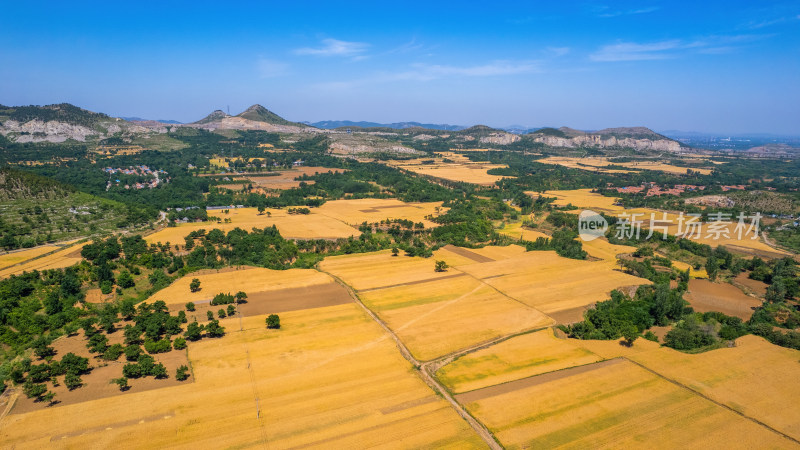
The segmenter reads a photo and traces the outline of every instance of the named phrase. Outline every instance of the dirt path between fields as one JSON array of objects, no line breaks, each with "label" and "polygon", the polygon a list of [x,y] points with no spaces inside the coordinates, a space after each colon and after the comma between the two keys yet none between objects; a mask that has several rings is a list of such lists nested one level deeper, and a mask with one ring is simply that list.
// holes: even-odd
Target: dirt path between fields
[{"label": "dirt path between fields", "polygon": [[382,320],[362,302],[354,290],[339,278],[332,274],[322,270],[317,267],[319,271],[327,274],[348,290],[349,294],[358,305],[377,323],[382,327],[395,342],[403,357],[409,361],[417,369],[420,376],[433,390],[447,400],[456,411],[473,429],[484,441],[492,450],[499,450],[503,448],[489,430],[466,411],[462,405],[456,401],[444,386],[440,384],[436,378],[428,371],[426,366],[432,362],[422,363],[413,356],[405,345],[394,332],[390,329],[386,323]]}]

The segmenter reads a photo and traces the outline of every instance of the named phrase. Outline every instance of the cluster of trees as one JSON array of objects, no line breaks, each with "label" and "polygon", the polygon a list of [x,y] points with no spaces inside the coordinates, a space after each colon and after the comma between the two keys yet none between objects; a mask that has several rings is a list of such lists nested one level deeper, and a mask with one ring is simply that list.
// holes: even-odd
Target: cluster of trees
[{"label": "cluster of trees", "polygon": [[68,352],[59,360],[52,359],[54,352],[44,357],[40,356],[39,358],[48,360],[34,365],[30,358],[24,358],[13,365],[8,375],[12,381],[23,386],[23,391],[29,398],[33,398],[37,401],[44,401],[53,402],[56,394],[48,390],[47,381],[57,385],[57,377],[63,376],[64,385],[70,390],[79,388],[83,382],[80,376],[92,371],[88,359]]}]

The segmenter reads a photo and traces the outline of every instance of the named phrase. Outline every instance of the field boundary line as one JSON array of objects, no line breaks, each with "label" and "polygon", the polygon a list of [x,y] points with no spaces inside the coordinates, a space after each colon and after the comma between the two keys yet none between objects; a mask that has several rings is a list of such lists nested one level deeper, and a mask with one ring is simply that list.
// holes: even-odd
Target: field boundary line
[{"label": "field boundary line", "polygon": [[628,357],[623,356],[622,358],[651,373],[677,386],[695,394],[702,398],[707,400],[746,419],[771,431],[797,444],[800,444],[800,440],[778,430],[756,418],[750,416],[714,399],[709,396],[682,383],[666,376],[654,370],[639,362],[633,360]]},{"label": "field boundary line", "polygon": [[347,289],[349,294],[354,300],[367,314],[371,318],[384,329],[395,342],[403,357],[409,361],[417,370],[422,380],[436,393],[442,396],[482,439],[492,450],[501,450],[502,447],[492,433],[480,422],[476,419],[458,402],[453,397],[446,388],[439,383],[410,352],[405,345],[393,331],[388,326],[385,322],[381,319],[361,301],[354,289],[334,275],[321,269],[316,265],[317,270],[330,276],[338,283]]}]

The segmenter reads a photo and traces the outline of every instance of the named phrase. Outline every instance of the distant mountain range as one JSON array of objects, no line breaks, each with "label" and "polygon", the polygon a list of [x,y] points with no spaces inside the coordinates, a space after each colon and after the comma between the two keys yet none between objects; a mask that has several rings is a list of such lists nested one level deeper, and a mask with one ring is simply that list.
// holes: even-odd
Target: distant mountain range
[{"label": "distant mountain range", "polygon": [[165,124],[181,124],[183,123],[175,120],[152,119],[145,119],[137,117],[119,117],[122,119],[127,121],[146,122],[157,122]]},{"label": "distant mountain range", "polygon": [[327,120],[329,121],[309,122],[302,122],[304,124],[323,129],[332,129],[348,127],[361,128],[381,128],[404,129],[416,127],[435,130],[450,131],[458,131],[468,128],[463,126],[444,124],[430,124],[415,122],[378,123],[376,122],[360,121],[338,120]]}]

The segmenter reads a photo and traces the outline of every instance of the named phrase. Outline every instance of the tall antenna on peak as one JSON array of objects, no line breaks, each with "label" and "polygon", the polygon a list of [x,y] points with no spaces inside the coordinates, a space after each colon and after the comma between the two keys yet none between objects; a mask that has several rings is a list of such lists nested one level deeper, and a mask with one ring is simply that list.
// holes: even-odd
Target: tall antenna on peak
[{"label": "tall antenna on peak", "polygon": [[230,115],[230,109],[228,104],[227,107],[227,114]]}]

